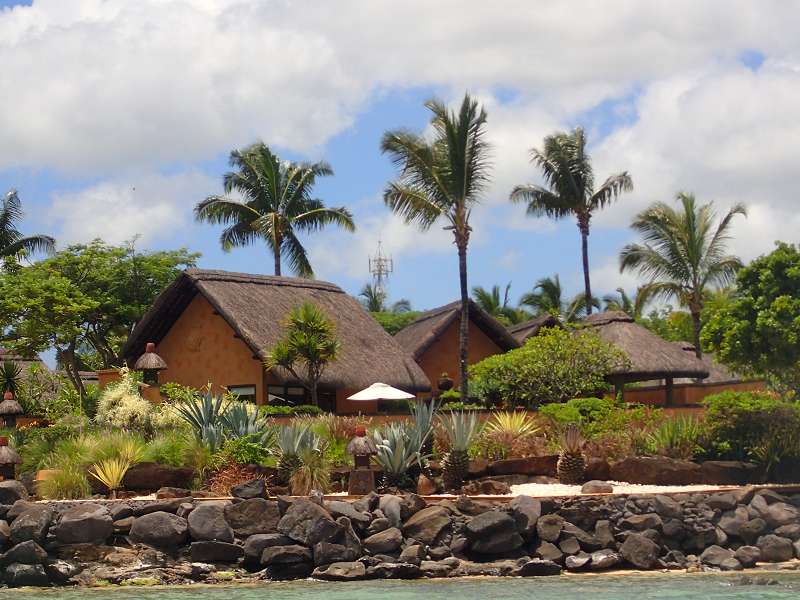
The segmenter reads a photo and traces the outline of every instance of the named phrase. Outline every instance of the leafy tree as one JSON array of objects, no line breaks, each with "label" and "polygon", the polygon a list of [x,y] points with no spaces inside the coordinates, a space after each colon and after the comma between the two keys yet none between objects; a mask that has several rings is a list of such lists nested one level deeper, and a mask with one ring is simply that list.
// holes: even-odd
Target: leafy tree
[{"label": "leafy tree", "polygon": [[626,244],[620,255],[620,272],[631,270],[650,280],[638,290],[642,301],[659,298],[664,300],[675,299],[680,305],[688,308],[693,320],[693,341],[697,358],[702,356],[700,334],[702,326],[701,315],[705,300],[713,286],[724,286],[732,282],[742,262],[736,257],[725,253],[726,244],[730,238],[730,227],[734,215],[747,215],[744,206],[738,204],[731,208],[715,227],[714,222],[716,218],[712,202],[697,207],[694,195],[681,192],[676,196],[683,210],[677,211],[663,202],[655,203],[636,217],[631,227],[644,237],[644,244]]},{"label": "leafy tree", "polygon": [[[227,251],[233,247],[249,245],[260,239],[265,241],[273,254],[275,275],[281,276],[281,259],[285,258],[293,272],[302,277],[314,277],[305,249],[297,236],[297,232],[314,232],[332,223],[352,232],[355,228],[351,213],[345,207],[333,208],[325,207],[322,200],[312,197],[312,191],[318,177],[333,175],[333,171],[327,163],[319,162],[311,164],[281,161],[264,143],[257,143],[240,150],[234,150],[230,156],[230,165],[236,169],[223,175],[225,196],[211,195],[195,206],[195,215],[198,221],[227,225],[220,237],[222,248]],[[241,194],[242,200],[231,197],[233,193]]]},{"label": "leafy tree", "polygon": [[403,329],[419,317],[422,313],[418,311],[410,311],[401,313],[381,312],[370,312],[371,316],[390,334],[393,335]]},{"label": "leafy tree", "polygon": [[615,294],[608,294],[604,296],[602,300],[605,306],[604,311],[620,311],[624,312],[635,319],[639,319],[642,315],[645,304],[642,297],[637,293],[631,298],[622,287],[618,287]]},{"label": "leafy tree", "polygon": [[[587,308],[586,297],[584,293],[579,293],[571,299],[564,299],[559,277],[556,273],[553,277],[545,277],[538,280],[532,291],[523,295],[520,301],[521,305],[531,308],[537,316],[545,314],[551,314],[558,317],[565,322],[574,322],[587,314]],[[594,297],[590,305],[599,308],[599,301]]]},{"label": "leafy tree", "polygon": [[[531,184],[516,186],[511,194],[511,201],[527,203],[527,213],[536,216],[546,216],[557,219],[571,216],[576,218],[582,241],[582,257],[584,280],[584,298],[592,298],[589,269],[588,244],[591,217],[594,212],[605,207],[622,193],[633,190],[633,180],[626,171],[610,176],[596,191],[594,187],[594,174],[589,156],[586,152],[586,138],[582,128],[577,128],[570,133],[559,132],[544,138],[543,150],[531,149],[531,162],[540,169],[547,187]],[[592,313],[592,303],[586,306],[587,315]]]},{"label": "leafy tree", "polygon": [[409,300],[405,299],[401,299],[389,305],[387,303],[387,296],[384,291],[370,284],[366,284],[359,294],[361,303],[368,312],[374,312],[383,313],[385,312],[397,314],[411,311],[411,304]]},{"label": "leafy tree", "polygon": [[321,309],[307,301],[291,311],[287,318],[285,338],[275,345],[265,363],[267,369],[282,368],[289,372],[310,392],[313,406],[318,406],[318,384],[327,366],[337,359],[341,344],[336,336],[334,324]]},{"label": "leafy tree", "polygon": [[524,310],[511,306],[509,297],[511,284],[509,282],[506,286],[501,298],[500,286],[494,285],[490,291],[480,286],[473,287],[472,294],[474,300],[479,307],[506,325],[519,323],[528,319],[531,316]]},{"label": "leafy tree", "polygon": [[565,401],[572,398],[596,394],[608,388],[606,376],[614,370],[629,365],[629,360],[626,354],[591,331],[585,330],[573,332],[557,328],[546,328],[540,334],[529,339],[523,347],[503,354],[492,356],[471,367],[475,395],[491,403],[535,407],[544,403]]},{"label": "leafy tree", "polygon": [[461,309],[459,340],[460,388],[464,395],[468,395],[468,350],[469,298],[467,278],[467,250],[471,232],[470,217],[472,208],[478,203],[489,179],[489,148],[485,139],[487,113],[467,93],[457,112],[449,110],[442,102],[433,99],[424,105],[431,111],[432,139],[404,130],[389,131],[384,134],[381,145],[382,151],[389,155],[399,171],[399,178],[388,185],[384,193],[384,201],[394,212],[425,231],[438,221],[444,221],[453,235],[458,254]]},{"label": "leafy tree", "polygon": [[21,202],[16,189],[11,189],[5,195],[0,206],[0,257],[13,259],[22,254],[27,254],[39,252],[50,254],[54,251],[55,241],[52,237],[40,234],[25,236],[17,228],[17,224],[23,217]]},{"label": "leafy tree", "polygon": [[693,335],[693,324],[691,316],[688,312],[679,310],[673,310],[670,305],[664,308],[651,310],[646,316],[642,316],[636,319],[637,322],[665,340],[676,342],[680,341],[692,343]]},{"label": "leafy tree", "polygon": [[737,278],[737,292],[729,301],[711,314],[702,331],[702,340],[714,350],[718,359],[740,373],[755,375],[766,375],[781,388],[800,391],[800,252],[796,246],[778,242],[776,249],[769,254],[760,257],[739,271]]}]

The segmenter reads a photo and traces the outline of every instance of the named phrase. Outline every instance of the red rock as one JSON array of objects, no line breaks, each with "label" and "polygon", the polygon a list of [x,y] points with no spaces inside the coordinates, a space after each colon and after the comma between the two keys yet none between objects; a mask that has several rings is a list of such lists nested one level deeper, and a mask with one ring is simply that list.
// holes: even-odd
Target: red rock
[{"label": "red rock", "polygon": [[493,462],[489,466],[489,472],[493,475],[512,475],[516,474],[529,475],[539,475],[554,476],[556,473],[557,455],[550,455],[550,456],[515,458],[501,460]]},{"label": "red rock", "polygon": [[686,485],[703,483],[703,476],[700,464],[658,456],[652,457],[629,457],[611,466],[610,480],[638,484],[667,485]]}]

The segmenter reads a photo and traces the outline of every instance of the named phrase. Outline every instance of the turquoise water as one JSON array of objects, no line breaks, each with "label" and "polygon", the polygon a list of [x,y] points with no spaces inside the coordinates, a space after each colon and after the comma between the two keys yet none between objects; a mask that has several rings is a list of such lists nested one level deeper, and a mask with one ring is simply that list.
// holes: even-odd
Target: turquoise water
[{"label": "turquoise water", "polygon": [[[468,579],[413,581],[370,581],[346,583],[329,583],[301,581],[242,586],[221,586],[138,589],[125,588],[105,589],[65,589],[40,591],[12,592],[16,598],[27,600],[337,600],[523,600],[542,599],[565,600],[632,600],[671,599],[714,600],[718,599],[765,600],[800,598],[800,573],[766,573],[760,576],[777,580],[779,585],[737,585],[737,575],[636,575],[574,576],[522,579]],[[0,598],[5,598],[10,591],[0,591]]]}]

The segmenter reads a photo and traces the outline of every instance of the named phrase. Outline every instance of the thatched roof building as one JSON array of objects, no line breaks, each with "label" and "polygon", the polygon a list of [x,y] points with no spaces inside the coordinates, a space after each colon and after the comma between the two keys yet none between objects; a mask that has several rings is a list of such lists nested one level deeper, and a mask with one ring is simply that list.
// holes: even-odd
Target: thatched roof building
[{"label": "thatched roof building", "polygon": [[285,335],[285,319],[290,311],[305,302],[311,302],[323,310],[334,323],[342,347],[338,359],[327,367],[320,383],[322,387],[355,391],[378,381],[415,393],[430,390],[430,384],[426,376],[408,353],[366,312],[358,301],[333,284],[313,280],[187,268],[159,297],[135,328],[122,352],[123,358],[131,365],[142,355],[148,342],[155,342],[158,353],[169,366],[161,380],[196,385],[196,381],[208,382],[214,373],[219,373],[215,384],[253,388],[260,403],[275,385],[298,385],[287,372],[266,372],[263,381],[254,375],[251,363],[260,367],[272,348]]},{"label": "thatched roof building", "polygon": [[11,362],[19,366],[21,371],[24,373],[28,371],[32,366],[36,366],[42,369],[48,370],[47,366],[38,355],[34,356],[23,356],[4,348],[0,347],[0,365],[4,362]]},{"label": "thatched roof building", "polygon": [[523,344],[529,339],[538,335],[542,328],[549,327],[556,327],[563,328],[561,321],[555,316],[551,314],[543,314],[522,323],[509,326],[508,329],[509,333],[516,339],[519,344]]},{"label": "thatched roof building", "polygon": [[[714,353],[704,352],[702,356],[701,361],[709,373],[708,377],[702,380],[704,384],[718,384],[738,382],[743,380],[742,376],[730,370],[725,366],[717,362]],[[677,346],[694,357],[695,355],[695,347],[692,343],[686,342],[672,342]],[[675,383],[690,383],[694,380],[687,379],[675,380]]]},{"label": "thatched roof building", "polygon": [[621,311],[608,311],[593,314],[582,321],[583,326],[591,328],[603,339],[613,344],[622,350],[629,356],[631,365],[629,369],[613,373],[610,377],[611,381],[618,384],[628,382],[664,379],[671,383],[675,378],[706,378],[709,374],[708,368],[692,354],[673,343],[665,340],[635,322],[633,318]]}]

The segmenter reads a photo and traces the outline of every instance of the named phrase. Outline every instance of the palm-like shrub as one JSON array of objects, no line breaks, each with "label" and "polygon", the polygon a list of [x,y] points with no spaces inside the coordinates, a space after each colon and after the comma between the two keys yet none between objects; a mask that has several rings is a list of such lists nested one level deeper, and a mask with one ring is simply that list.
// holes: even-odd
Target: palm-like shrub
[{"label": "palm-like shrub", "polygon": [[481,432],[481,427],[475,412],[451,412],[450,414],[440,417],[440,423],[448,439],[449,449],[442,462],[443,472],[443,482],[446,489],[459,489],[468,472],[469,464],[469,458],[468,451],[471,444]]},{"label": "palm-like shrub", "polygon": [[130,462],[122,458],[107,459],[96,464],[89,470],[89,474],[100,482],[109,490],[111,497],[115,496],[116,490],[120,488],[125,475],[131,466]]},{"label": "palm-like shrub", "polygon": [[648,446],[652,452],[673,458],[690,460],[699,448],[699,441],[703,433],[702,423],[691,416],[685,415],[666,419],[648,434]]},{"label": "palm-like shrub", "polygon": [[326,455],[326,445],[318,436],[312,436],[307,447],[302,448],[299,454],[300,464],[290,478],[290,488],[293,495],[308,495],[314,490],[324,493],[330,489],[330,463]]},{"label": "palm-like shrub", "polygon": [[511,455],[521,455],[531,448],[530,438],[534,437],[541,429],[534,419],[526,412],[503,412],[494,413],[486,423],[481,436],[481,444],[488,455],[495,459],[505,458]]},{"label": "palm-like shrub", "polygon": [[0,367],[0,392],[10,391],[16,395],[19,387],[21,373],[21,369],[19,365],[10,361],[4,361]]},{"label": "palm-like shrub", "polygon": [[278,458],[277,475],[277,479],[280,484],[285,485],[289,484],[292,474],[301,466],[302,462],[300,456],[302,451],[310,445],[314,436],[307,425],[303,426],[293,425],[294,426],[281,427],[278,432],[276,438],[276,443]]},{"label": "palm-like shrub", "polygon": [[382,486],[387,488],[391,487],[404,488],[412,487],[414,483],[409,471],[421,469],[425,457],[422,453],[422,447],[418,437],[410,436],[408,428],[399,423],[391,423],[373,433],[374,440],[377,448],[375,459],[383,474]]}]

